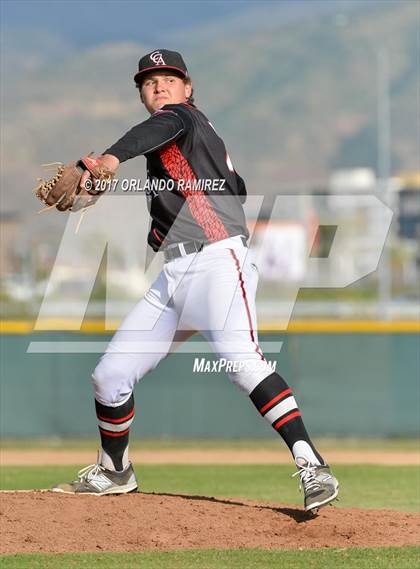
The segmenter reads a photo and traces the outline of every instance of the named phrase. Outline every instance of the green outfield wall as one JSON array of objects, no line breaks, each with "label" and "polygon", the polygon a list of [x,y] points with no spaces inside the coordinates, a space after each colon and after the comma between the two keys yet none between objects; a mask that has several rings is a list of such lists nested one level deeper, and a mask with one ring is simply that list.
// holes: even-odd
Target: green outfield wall
[{"label": "green outfield wall", "polygon": [[[277,360],[277,370],[293,388],[309,430],[315,435],[352,436],[416,436],[419,428],[419,335],[411,332],[348,333],[341,332],[301,332],[282,334],[274,333],[260,334],[260,342],[284,342],[279,354],[266,353],[267,359]],[[0,337],[1,346],[0,423],[2,437],[97,436],[90,375],[100,355],[93,353],[55,353],[51,354],[27,353],[29,342],[50,342],[53,348],[59,342],[107,342],[111,336],[103,333],[41,332],[37,333],[3,333]],[[166,359],[135,388],[137,414],[133,429],[135,435],[147,437],[274,437],[270,426],[260,417],[246,395],[230,383],[225,373],[193,373],[194,358],[202,356],[214,360],[213,354],[175,353]]]}]

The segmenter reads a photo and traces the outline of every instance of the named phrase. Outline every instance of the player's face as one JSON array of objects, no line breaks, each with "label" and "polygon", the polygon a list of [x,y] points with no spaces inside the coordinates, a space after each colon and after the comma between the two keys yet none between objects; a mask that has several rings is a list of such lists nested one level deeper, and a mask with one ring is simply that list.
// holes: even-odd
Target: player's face
[{"label": "player's face", "polygon": [[186,102],[191,94],[192,85],[184,83],[183,79],[166,71],[156,71],[145,75],[140,92],[141,100],[149,112],[152,113],[159,109],[166,104],[177,104]]}]

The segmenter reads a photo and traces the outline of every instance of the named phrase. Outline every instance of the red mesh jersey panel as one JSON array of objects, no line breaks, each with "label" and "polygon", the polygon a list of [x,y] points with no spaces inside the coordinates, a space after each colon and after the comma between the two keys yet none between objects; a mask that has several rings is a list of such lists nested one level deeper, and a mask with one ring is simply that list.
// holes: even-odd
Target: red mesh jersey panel
[{"label": "red mesh jersey panel", "polygon": [[[181,189],[180,191],[186,200],[191,213],[197,224],[201,226],[208,240],[212,242],[228,238],[229,236],[223,223],[215,211],[202,190],[195,190]],[[194,182],[196,180],[196,176],[175,142],[173,142],[160,151],[160,157],[164,166],[172,178],[177,181],[181,180]]]}]

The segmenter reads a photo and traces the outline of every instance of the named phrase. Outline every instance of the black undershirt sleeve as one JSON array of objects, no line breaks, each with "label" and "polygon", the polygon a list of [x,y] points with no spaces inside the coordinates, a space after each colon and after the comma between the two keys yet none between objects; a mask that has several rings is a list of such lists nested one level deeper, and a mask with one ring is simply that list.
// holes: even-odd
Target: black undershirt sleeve
[{"label": "black undershirt sleeve", "polygon": [[242,177],[235,171],[236,180],[238,189],[239,198],[241,203],[244,204],[246,201],[247,193],[245,183]]},{"label": "black undershirt sleeve", "polygon": [[160,110],[145,121],[137,125],[130,130],[114,144],[106,150],[103,154],[110,154],[116,157],[121,163],[131,158],[148,153],[161,147],[182,135],[186,130],[186,126],[184,122],[178,114],[171,110]]}]

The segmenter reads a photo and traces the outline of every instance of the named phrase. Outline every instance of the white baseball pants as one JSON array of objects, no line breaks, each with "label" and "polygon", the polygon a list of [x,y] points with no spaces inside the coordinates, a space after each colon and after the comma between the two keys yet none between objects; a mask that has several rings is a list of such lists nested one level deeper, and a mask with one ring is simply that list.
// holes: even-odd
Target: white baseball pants
[{"label": "white baseball pants", "polygon": [[243,245],[240,235],[205,246],[202,251],[184,256],[165,263],[163,269],[144,297],[126,317],[110,342],[105,353],[97,364],[92,376],[96,398],[102,405],[115,406],[123,404],[130,396],[136,383],[146,374],[157,366],[161,360],[177,347],[177,342],[182,341],[197,331],[201,332],[219,358],[225,358],[232,364],[225,367],[230,379],[248,394],[266,377],[272,373],[258,345],[255,299],[258,280],[258,270],[249,249]]}]

